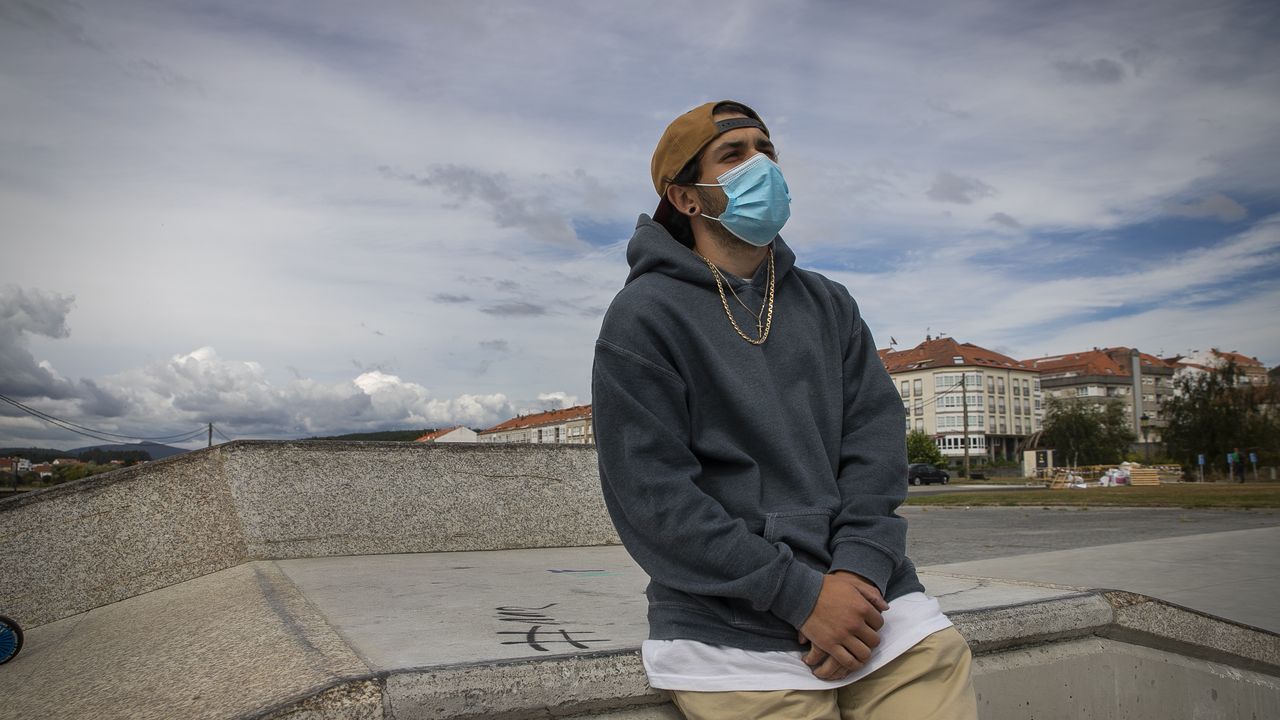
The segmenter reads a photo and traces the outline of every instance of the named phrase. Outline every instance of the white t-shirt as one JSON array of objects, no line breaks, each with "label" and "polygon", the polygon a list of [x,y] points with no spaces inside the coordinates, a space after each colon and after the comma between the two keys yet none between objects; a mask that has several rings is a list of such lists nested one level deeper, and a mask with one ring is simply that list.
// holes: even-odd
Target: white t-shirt
[{"label": "white t-shirt", "polygon": [[700,691],[795,690],[818,690],[839,688],[868,675],[908,650],[929,635],[951,626],[951,622],[941,611],[937,600],[920,591],[893,599],[882,615],[884,623],[879,633],[881,643],[873,651],[867,664],[842,680],[827,681],[817,678],[803,661],[804,651],[752,651],[689,640],[645,640],[642,645],[642,657],[651,686],[658,689]]}]

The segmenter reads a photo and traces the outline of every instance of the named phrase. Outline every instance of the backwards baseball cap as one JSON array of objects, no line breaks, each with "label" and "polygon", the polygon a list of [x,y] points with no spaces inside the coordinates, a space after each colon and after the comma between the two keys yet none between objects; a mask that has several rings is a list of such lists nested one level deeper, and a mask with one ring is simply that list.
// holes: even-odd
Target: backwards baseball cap
[{"label": "backwards baseball cap", "polygon": [[[754,110],[742,103],[730,99],[703,104],[679,116],[667,127],[654,152],[651,163],[651,173],[655,189],[660,197],[660,202],[653,216],[654,220],[665,225],[675,211],[666,197],[666,190],[683,168],[692,160],[716,137],[731,130],[744,127],[759,127],[768,137],[769,131]],[[739,106],[747,116],[717,120],[712,119],[716,108],[727,103]]]}]

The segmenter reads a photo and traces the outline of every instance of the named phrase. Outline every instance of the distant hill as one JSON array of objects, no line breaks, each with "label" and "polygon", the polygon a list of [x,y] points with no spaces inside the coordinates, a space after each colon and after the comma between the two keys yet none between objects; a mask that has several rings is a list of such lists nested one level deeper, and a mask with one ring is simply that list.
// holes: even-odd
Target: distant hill
[{"label": "distant hill", "polygon": [[75,457],[84,452],[92,450],[127,452],[142,451],[150,455],[152,461],[188,452],[188,450],[151,442],[130,444],[108,444],[83,447],[71,450],[63,451],[61,456]]},{"label": "distant hill", "polygon": [[130,453],[144,452],[153,460],[189,452],[183,449],[155,443],[145,442],[136,444],[116,444],[89,446],[67,450],[33,447],[16,447],[0,448],[0,457],[22,457],[34,463],[44,463],[60,458],[77,458],[83,453],[90,451]]},{"label": "distant hill", "polygon": [[360,441],[413,441],[425,434],[435,431],[432,429],[423,429],[421,430],[403,430],[362,433],[356,433],[333,436],[305,438],[307,440],[337,440]]},{"label": "distant hill", "polygon": [[72,458],[76,456],[69,451],[48,448],[28,447],[5,447],[0,449],[0,457],[18,457],[26,459],[34,463],[46,463],[58,458]]}]

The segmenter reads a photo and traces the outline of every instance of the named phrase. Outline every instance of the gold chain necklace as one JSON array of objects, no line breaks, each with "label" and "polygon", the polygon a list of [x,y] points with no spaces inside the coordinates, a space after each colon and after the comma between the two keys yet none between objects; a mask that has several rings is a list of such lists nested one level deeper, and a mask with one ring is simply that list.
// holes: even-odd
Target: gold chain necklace
[{"label": "gold chain necklace", "polygon": [[[723,308],[733,328],[746,341],[754,345],[761,345],[766,341],[770,331],[773,313],[775,293],[775,271],[773,251],[771,246],[768,252],[769,270],[769,287],[767,301],[762,307],[763,312],[767,307],[767,315],[762,329],[759,322],[759,317],[757,313],[757,323],[758,339],[753,339],[743,332],[733,316],[723,288],[724,281],[718,268],[708,259],[695,251],[713,273]],[[730,284],[730,290],[737,296]]]},{"label": "gold chain necklace", "polygon": [[762,301],[761,309],[753,313],[748,305],[737,295],[732,283],[727,283],[731,293],[740,306],[744,308],[748,314],[754,315],[757,321],[757,337],[762,333],[762,319],[766,304]]}]

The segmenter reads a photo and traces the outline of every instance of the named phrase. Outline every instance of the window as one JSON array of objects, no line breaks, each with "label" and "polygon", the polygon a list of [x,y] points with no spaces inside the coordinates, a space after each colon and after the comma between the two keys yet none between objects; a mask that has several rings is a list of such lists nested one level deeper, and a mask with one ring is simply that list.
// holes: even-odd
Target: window
[{"label": "window", "polygon": [[987,390],[990,394],[995,392],[995,378],[990,376],[987,379]]},{"label": "window", "polygon": [[911,427],[911,420],[909,417],[905,419],[905,430],[910,433]]},{"label": "window", "polygon": [[996,410],[996,402],[994,397],[988,397],[988,412],[994,413]]},{"label": "window", "polygon": [[1015,423],[1015,434],[1022,435],[1022,424],[1019,418]]},{"label": "window", "polygon": [[1001,415],[1006,413],[1006,407],[1004,399],[1001,399],[998,404],[998,411]]},{"label": "window", "polygon": [[1005,378],[997,378],[997,390],[998,394],[1005,394]]},{"label": "window", "polygon": [[1002,420],[999,425],[999,431],[1002,435],[1007,433],[1006,427],[1006,423]]},{"label": "window", "polygon": [[1081,386],[1076,388],[1076,397],[1083,397],[1088,396],[1089,390],[1087,386]]},{"label": "window", "polygon": [[922,383],[922,379],[916,378],[913,383],[913,389],[914,395],[919,396],[923,396]]},{"label": "window", "polygon": [[916,430],[920,431],[924,431],[924,424],[922,419],[916,419],[915,424],[916,422]]},{"label": "window", "polygon": [[909,397],[909,385],[908,381],[904,380],[900,382],[901,393],[901,397],[905,398]]},{"label": "window", "polygon": [[1021,381],[1023,388],[1023,395],[1030,395],[1030,389],[1028,380],[1024,378]]},{"label": "window", "polygon": [[1011,381],[1011,386],[1012,394],[1016,396],[1021,396],[1021,388],[1019,384],[1016,379]]},{"label": "window", "polygon": [[923,401],[916,400],[914,408],[914,414],[918,416],[923,415]]},{"label": "window", "polygon": [[1041,383],[1039,378],[1035,378],[1033,382],[1034,389],[1036,393],[1040,393],[1042,388],[1041,387]]}]

